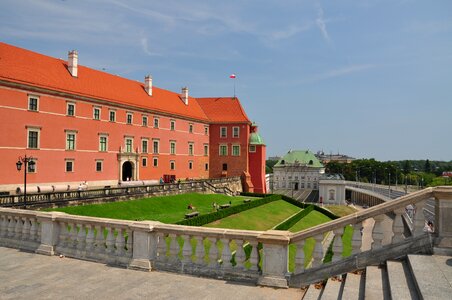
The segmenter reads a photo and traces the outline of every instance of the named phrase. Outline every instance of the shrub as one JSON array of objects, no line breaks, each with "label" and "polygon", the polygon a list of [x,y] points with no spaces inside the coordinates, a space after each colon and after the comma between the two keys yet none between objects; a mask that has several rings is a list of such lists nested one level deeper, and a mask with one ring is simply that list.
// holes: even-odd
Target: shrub
[{"label": "shrub", "polygon": [[275,230],[287,230],[294,226],[295,224],[312,211],[314,210],[314,206],[312,205],[308,205],[305,209],[296,214],[282,223],[275,227]]}]

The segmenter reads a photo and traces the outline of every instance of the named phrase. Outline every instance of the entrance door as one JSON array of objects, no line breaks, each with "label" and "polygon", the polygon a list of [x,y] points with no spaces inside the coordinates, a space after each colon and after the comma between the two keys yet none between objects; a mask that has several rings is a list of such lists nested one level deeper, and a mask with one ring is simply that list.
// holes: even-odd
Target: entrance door
[{"label": "entrance door", "polygon": [[297,181],[294,186],[294,189],[297,190],[299,189],[299,184]]},{"label": "entrance door", "polygon": [[127,161],[123,163],[122,170],[122,181],[130,181],[134,180],[133,175],[133,164],[129,161]]}]

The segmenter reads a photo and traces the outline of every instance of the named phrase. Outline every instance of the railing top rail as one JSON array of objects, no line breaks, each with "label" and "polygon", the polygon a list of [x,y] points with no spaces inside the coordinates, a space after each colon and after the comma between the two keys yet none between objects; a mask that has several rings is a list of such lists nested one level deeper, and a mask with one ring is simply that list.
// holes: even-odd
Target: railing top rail
[{"label": "railing top rail", "polygon": [[[320,234],[330,231],[335,228],[342,227],[351,224],[355,224],[363,221],[366,219],[390,212],[391,212],[399,208],[403,208],[411,204],[419,202],[434,197],[434,192],[435,188],[426,188],[426,189],[400,197],[395,201],[386,202],[355,213],[308,229],[292,234],[291,235],[291,242],[296,242]],[[447,194],[452,193],[452,189],[447,189]]]},{"label": "railing top rail", "polygon": [[353,186],[347,186],[347,189],[358,192],[366,194],[383,200],[386,201],[388,201],[393,200],[383,195],[376,192],[374,192],[370,190],[360,188]]},{"label": "railing top rail", "polygon": [[213,228],[203,227],[185,226],[159,223],[159,224],[154,225],[153,229],[157,232],[160,232],[168,234],[177,234],[199,236],[220,238],[241,239],[254,240],[263,233],[263,231],[259,231],[241,230],[233,229]]}]

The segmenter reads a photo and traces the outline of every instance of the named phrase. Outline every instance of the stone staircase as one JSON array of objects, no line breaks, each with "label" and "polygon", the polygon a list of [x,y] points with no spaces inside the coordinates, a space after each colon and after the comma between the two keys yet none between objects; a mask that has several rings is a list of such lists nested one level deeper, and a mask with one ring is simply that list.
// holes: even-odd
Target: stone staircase
[{"label": "stone staircase", "polygon": [[326,282],[308,285],[303,300],[324,299],[344,299],[348,300],[357,299],[391,299],[395,300],[414,299],[451,299],[452,291],[452,256],[424,255],[410,255],[401,260],[387,261],[383,265],[377,266],[369,266],[364,270],[358,271],[354,273],[348,273],[338,277],[329,278]]}]

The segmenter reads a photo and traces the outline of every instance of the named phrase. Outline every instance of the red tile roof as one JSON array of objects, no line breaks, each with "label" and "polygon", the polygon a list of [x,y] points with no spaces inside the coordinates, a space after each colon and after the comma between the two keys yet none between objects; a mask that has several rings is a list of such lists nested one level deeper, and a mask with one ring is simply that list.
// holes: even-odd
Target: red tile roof
[{"label": "red tile roof", "polygon": [[199,104],[205,113],[212,123],[231,123],[242,122],[251,123],[237,98],[229,97],[225,97],[221,98],[196,98]]},{"label": "red tile roof", "polygon": [[39,87],[113,102],[175,115],[192,118],[202,121],[208,121],[206,114],[195,99],[190,97],[188,106],[184,104],[180,98],[179,94],[155,87],[153,87],[153,96],[148,96],[144,89],[144,84],[139,82],[78,65],[78,78],[72,77],[68,70],[66,61],[47,56],[0,42],[0,79]]}]

